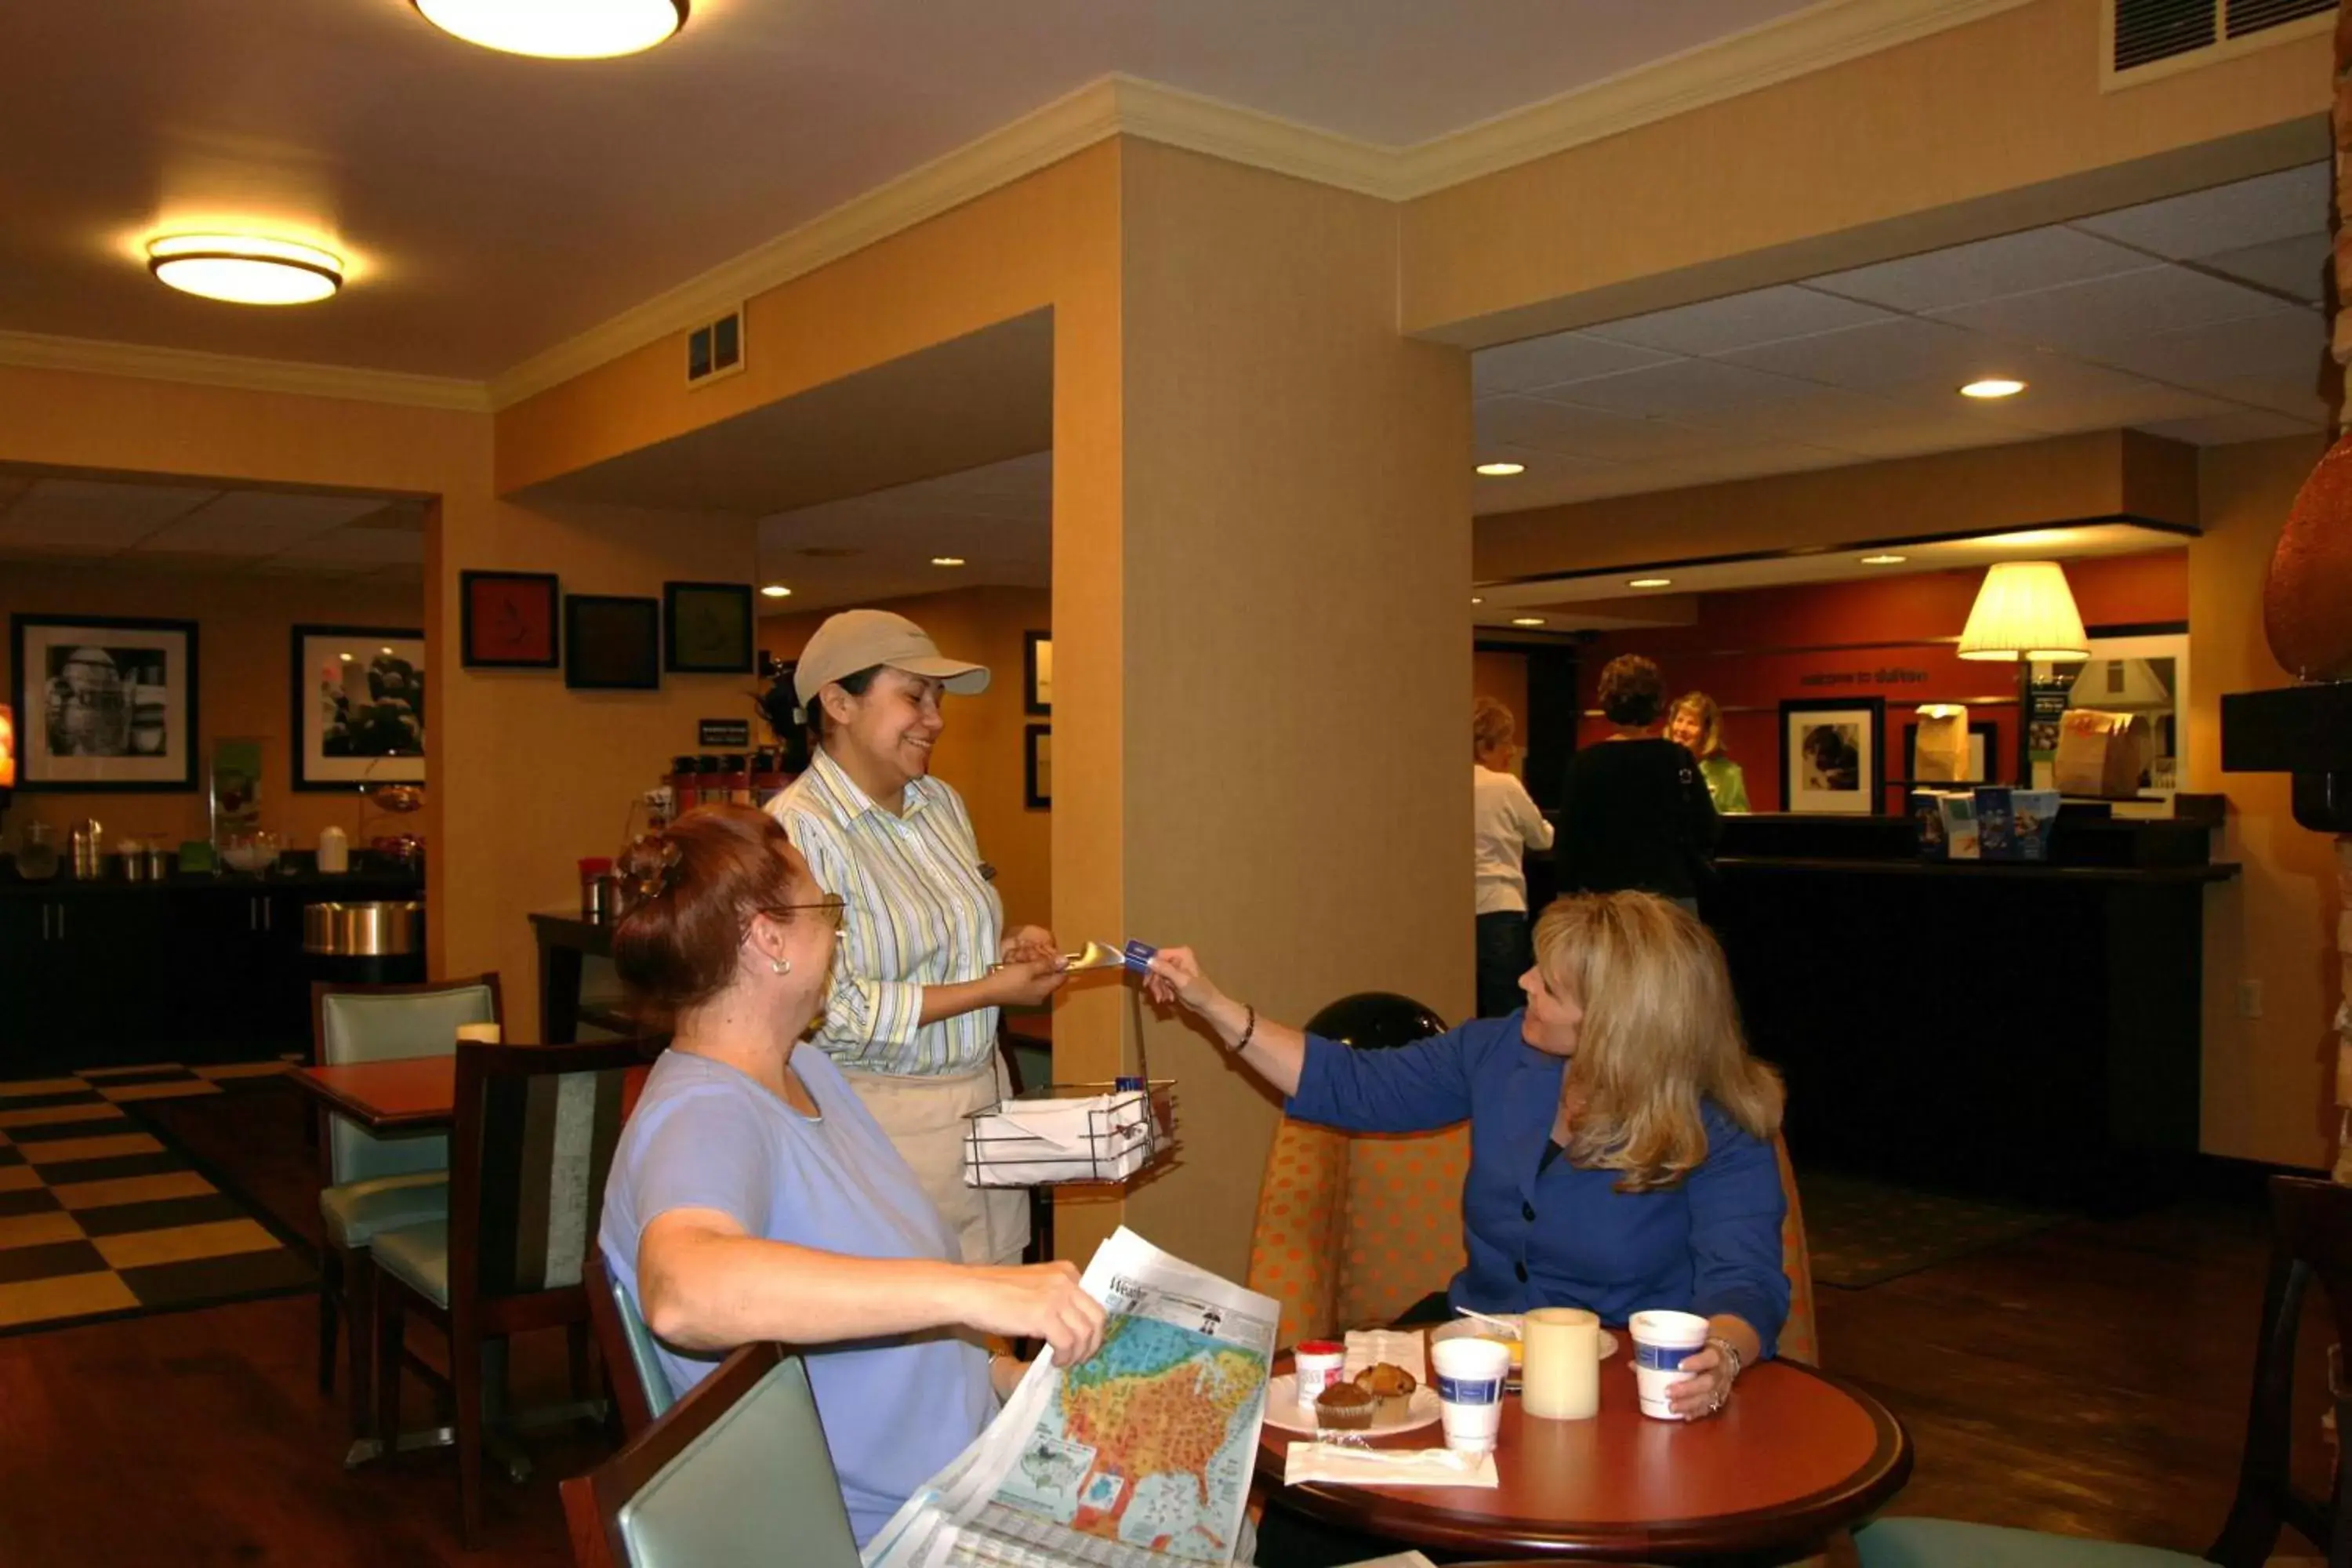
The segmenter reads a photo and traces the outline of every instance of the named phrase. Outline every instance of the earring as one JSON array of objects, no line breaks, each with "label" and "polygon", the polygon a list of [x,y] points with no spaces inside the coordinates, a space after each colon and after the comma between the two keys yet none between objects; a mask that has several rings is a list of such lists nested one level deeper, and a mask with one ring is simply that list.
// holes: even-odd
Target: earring
[{"label": "earring", "polygon": [[792,961],[788,957],[778,956],[771,958],[771,963],[773,973],[779,975],[789,974],[793,970]]}]

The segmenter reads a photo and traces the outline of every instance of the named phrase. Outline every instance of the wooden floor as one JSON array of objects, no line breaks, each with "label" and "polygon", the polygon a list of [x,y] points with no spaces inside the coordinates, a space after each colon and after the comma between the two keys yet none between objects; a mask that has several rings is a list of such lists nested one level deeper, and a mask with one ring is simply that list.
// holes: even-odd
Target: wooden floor
[{"label": "wooden floor", "polygon": [[[1867,1385],[1904,1418],[1917,1445],[1917,1468],[1894,1509],[2202,1551],[2219,1526],[2235,1478],[2265,1255],[2259,1213],[2219,1207],[2173,1209],[2119,1223],[2076,1223],[1867,1290],[1820,1292],[1824,1364]],[[313,1385],[313,1303],[297,1297],[0,1339],[0,1563],[137,1565],[562,1563],[569,1561],[553,1480],[594,1462],[603,1440],[578,1433],[532,1440],[540,1476],[525,1487],[492,1480],[483,1551],[457,1549],[453,1456],[425,1451],[346,1474],[344,1415]],[[246,1195],[272,1207],[310,1201],[298,1126],[289,1111],[268,1126],[214,1130],[208,1163],[239,1163],[253,1174]],[[517,1349],[518,1393],[554,1394],[562,1382],[561,1337],[543,1334]],[[2306,1333],[2315,1370],[2325,1334]]]}]

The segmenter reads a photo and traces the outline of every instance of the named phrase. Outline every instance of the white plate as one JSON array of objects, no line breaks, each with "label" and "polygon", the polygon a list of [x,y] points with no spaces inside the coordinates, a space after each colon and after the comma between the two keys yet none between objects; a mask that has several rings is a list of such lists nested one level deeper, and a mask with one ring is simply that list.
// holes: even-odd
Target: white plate
[{"label": "white plate", "polygon": [[[1283,1373],[1269,1380],[1266,1391],[1265,1424],[1281,1429],[1312,1436],[1317,1430],[1312,1410],[1302,1408],[1297,1402],[1296,1374]],[[1405,1413],[1396,1416],[1377,1415],[1370,1427],[1352,1430],[1367,1436],[1412,1431],[1438,1422],[1441,1413],[1440,1402],[1433,1388],[1420,1385],[1408,1398]]]}]

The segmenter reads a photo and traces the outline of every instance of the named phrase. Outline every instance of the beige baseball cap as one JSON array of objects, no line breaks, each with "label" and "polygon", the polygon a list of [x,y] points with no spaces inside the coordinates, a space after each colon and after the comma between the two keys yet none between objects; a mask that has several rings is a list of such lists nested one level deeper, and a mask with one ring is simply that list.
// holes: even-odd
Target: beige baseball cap
[{"label": "beige baseball cap", "polygon": [[800,655],[794,671],[794,691],[804,707],[827,684],[861,670],[881,665],[942,680],[947,690],[963,696],[985,691],[992,675],[985,666],[944,658],[928,635],[912,621],[896,614],[872,609],[855,609],[833,615],[821,625]]}]

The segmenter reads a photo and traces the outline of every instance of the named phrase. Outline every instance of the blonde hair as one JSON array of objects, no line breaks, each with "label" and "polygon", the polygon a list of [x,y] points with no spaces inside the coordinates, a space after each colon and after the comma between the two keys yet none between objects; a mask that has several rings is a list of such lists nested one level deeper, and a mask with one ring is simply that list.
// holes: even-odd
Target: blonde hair
[{"label": "blonde hair", "polygon": [[1720,709],[1714,700],[1705,692],[1694,690],[1676,700],[1669,710],[1670,721],[1687,710],[1696,713],[1700,730],[1698,742],[1693,750],[1697,758],[1703,760],[1722,751]]},{"label": "blonde hair", "polygon": [[1577,1166],[1622,1171],[1618,1190],[1632,1193],[1673,1186],[1703,1162],[1709,1151],[1700,1106],[1710,1099],[1737,1124],[1760,1140],[1769,1140],[1780,1125],[1784,1093],[1777,1073],[1747,1051],[1721,948],[1696,917],[1670,900],[1641,891],[1560,898],[1545,911],[1532,933],[1546,988],[1582,1006],[1579,1043],[1565,1077],[1562,1095],[1577,1107],[1566,1152]]},{"label": "blonde hair", "polygon": [[1472,735],[1475,755],[1480,752],[1496,751],[1508,747],[1515,741],[1516,721],[1510,710],[1492,697],[1479,695],[1474,702],[1472,720]]}]

